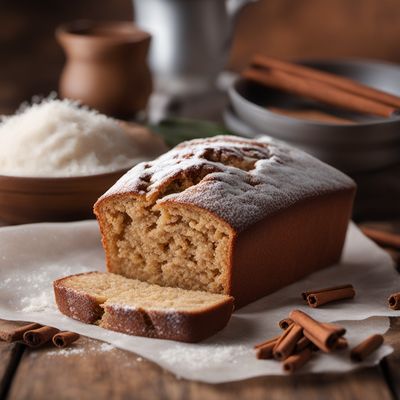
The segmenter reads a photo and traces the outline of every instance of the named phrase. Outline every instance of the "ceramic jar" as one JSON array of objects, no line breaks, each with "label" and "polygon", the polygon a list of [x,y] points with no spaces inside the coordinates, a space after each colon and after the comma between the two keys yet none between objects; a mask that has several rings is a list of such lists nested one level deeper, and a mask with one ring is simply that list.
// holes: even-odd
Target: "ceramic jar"
[{"label": "ceramic jar", "polygon": [[66,53],[66,63],[62,72],[59,84],[59,93],[60,97],[75,99],[103,113],[117,117],[131,117],[139,111],[145,109],[152,89],[152,83],[150,71],[147,64],[147,59],[151,38],[149,34],[139,29],[132,22],[100,22],[80,21],[60,26],[56,31],[56,38]]}]

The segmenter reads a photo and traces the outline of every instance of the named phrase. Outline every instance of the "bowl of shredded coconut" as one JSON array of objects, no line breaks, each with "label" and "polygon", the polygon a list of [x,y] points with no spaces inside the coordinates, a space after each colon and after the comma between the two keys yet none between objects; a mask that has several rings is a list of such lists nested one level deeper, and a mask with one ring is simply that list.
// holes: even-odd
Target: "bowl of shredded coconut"
[{"label": "bowl of shredded coconut", "polygon": [[50,97],[19,109],[14,115],[2,117],[0,121],[0,220],[15,223],[70,220],[92,217],[92,206],[96,199],[130,168],[140,162],[152,159],[164,152],[167,148],[163,141],[143,126],[116,120],[82,106],[76,102],[67,99],[61,100]]}]

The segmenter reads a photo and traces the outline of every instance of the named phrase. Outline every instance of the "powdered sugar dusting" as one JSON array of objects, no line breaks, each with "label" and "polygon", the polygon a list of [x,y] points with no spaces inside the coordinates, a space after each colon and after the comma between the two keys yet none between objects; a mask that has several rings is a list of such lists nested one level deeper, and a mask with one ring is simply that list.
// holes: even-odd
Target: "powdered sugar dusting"
[{"label": "powdered sugar dusting", "polygon": [[104,342],[100,345],[100,351],[105,352],[110,351],[116,349],[114,348],[116,347],[111,344]]},{"label": "powdered sugar dusting", "polygon": [[[135,193],[150,199],[159,197],[158,203],[173,202],[191,204],[212,212],[227,222],[238,231],[242,230],[265,217],[290,206],[301,200],[341,190],[355,187],[354,182],[341,172],[305,153],[268,137],[257,140],[252,140],[228,136],[219,136],[207,139],[198,139],[183,143],[171,150],[152,162],[140,164],[132,169],[119,180],[102,198],[112,194]],[[161,197],[162,190],[172,181],[190,175],[194,177],[204,175],[200,182],[183,190]]]},{"label": "powdered sugar dusting", "polygon": [[199,370],[211,366],[218,366],[218,364],[231,363],[236,364],[239,358],[248,355],[254,356],[250,348],[242,345],[204,345],[197,347],[186,347],[178,345],[160,352],[160,360],[170,365],[182,365],[192,370]]},{"label": "powdered sugar dusting", "polygon": [[102,353],[111,351],[115,349],[114,345],[104,342],[100,344],[95,344],[88,347],[76,347],[72,346],[64,349],[55,349],[47,352],[46,354],[49,356],[65,356],[84,355],[88,353]]},{"label": "powdered sugar dusting", "polygon": [[[0,282],[0,289],[7,289],[12,286],[14,292],[19,293],[19,302],[17,306],[20,311],[25,312],[48,312],[57,310],[55,303],[52,282],[59,277],[72,274],[75,269],[65,265],[56,263],[49,266],[38,267],[35,273],[17,274],[12,274],[6,279]],[[79,268],[83,272],[88,271],[89,267],[83,266]]]},{"label": "powdered sugar dusting", "polygon": [[83,347],[79,347],[77,348],[55,349],[47,352],[46,354],[49,356],[64,356],[81,355],[85,354],[86,351],[85,350]]},{"label": "powdered sugar dusting", "polygon": [[21,299],[21,303],[23,307],[21,311],[26,312],[37,312],[53,310],[55,309],[55,306],[52,293],[51,291],[47,290],[35,297],[25,297]]}]

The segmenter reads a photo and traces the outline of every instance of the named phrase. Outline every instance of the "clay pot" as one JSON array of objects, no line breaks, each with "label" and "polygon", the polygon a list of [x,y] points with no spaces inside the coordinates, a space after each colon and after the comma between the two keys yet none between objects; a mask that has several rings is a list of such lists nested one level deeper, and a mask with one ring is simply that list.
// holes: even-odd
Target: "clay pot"
[{"label": "clay pot", "polygon": [[66,53],[67,60],[59,82],[59,96],[77,100],[103,113],[117,117],[129,117],[145,108],[152,89],[151,75],[147,63],[147,58],[151,37],[148,33],[140,30],[131,22],[100,22],[80,21],[60,26],[56,31],[56,37]]}]

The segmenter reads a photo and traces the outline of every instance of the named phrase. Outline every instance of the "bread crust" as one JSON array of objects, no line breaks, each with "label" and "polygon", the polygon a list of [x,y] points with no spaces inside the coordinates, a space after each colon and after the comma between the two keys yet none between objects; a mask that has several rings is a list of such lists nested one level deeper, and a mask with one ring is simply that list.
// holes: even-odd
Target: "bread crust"
[{"label": "bread crust", "polygon": [[229,321],[233,308],[233,299],[221,303],[215,306],[204,309],[198,312],[167,312],[147,311],[141,308],[135,310],[109,306],[105,306],[105,313],[99,325],[104,328],[136,336],[142,336],[151,338],[164,339],[193,343],[203,340],[215,334],[226,326]]},{"label": "bread crust", "polygon": [[[70,288],[65,284],[70,276],[69,276],[53,281],[53,286],[56,303],[61,313],[79,321],[90,324],[95,324],[100,319],[104,312],[98,299],[88,294],[84,295],[84,294]],[[83,273],[74,276],[89,274],[91,273]]]},{"label": "bread crust", "polygon": [[[197,342],[205,339],[215,334],[226,326],[230,319],[233,309],[233,298],[229,297],[212,306],[200,308],[196,312],[180,311],[159,311],[105,304],[82,290],[77,290],[68,286],[68,280],[71,276],[54,281],[53,285],[56,302],[60,312],[67,316],[85,323],[96,324],[107,329],[131,335],[162,339],[166,339],[184,342]],[[74,276],[85,275],[90,273],[71,275]]]}]

